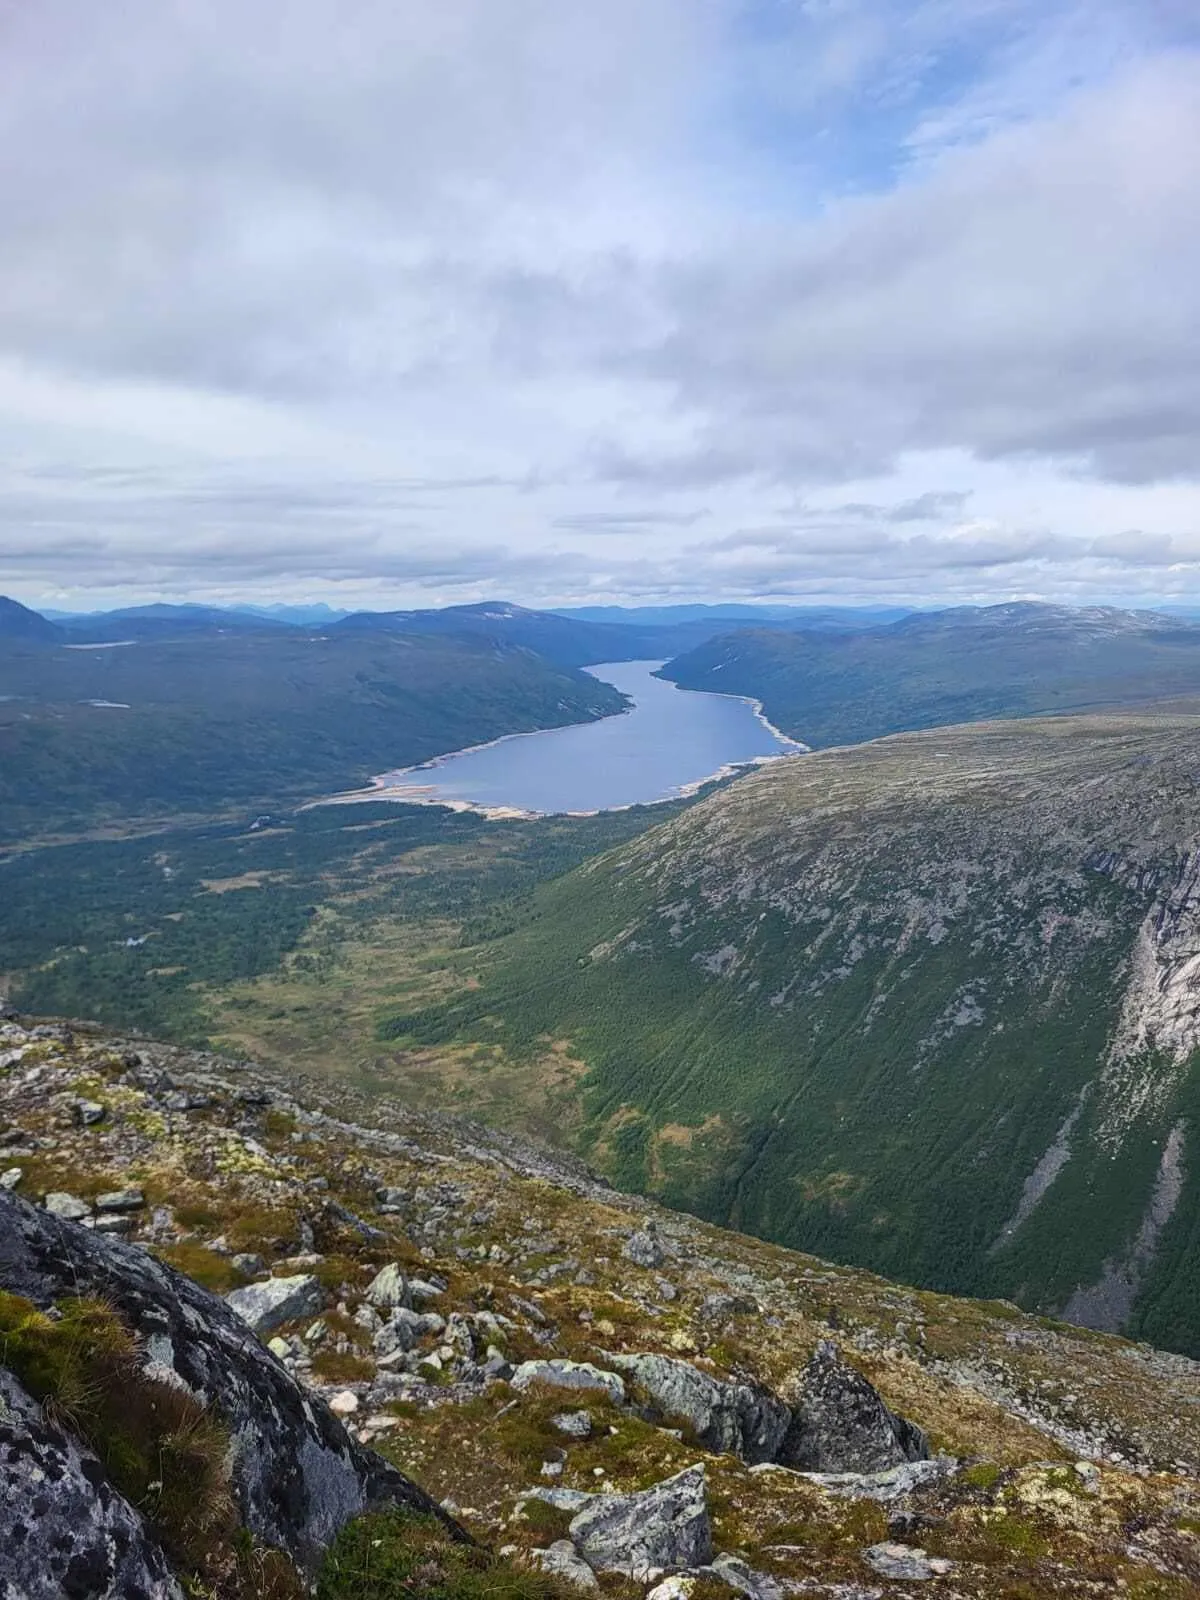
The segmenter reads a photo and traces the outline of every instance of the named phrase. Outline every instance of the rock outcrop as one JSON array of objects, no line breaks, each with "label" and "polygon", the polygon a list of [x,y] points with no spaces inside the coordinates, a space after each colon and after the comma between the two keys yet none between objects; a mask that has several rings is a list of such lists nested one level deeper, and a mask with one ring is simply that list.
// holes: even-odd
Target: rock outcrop
[{"label": "rock outcrop", "polygon": [[878,1473],[906,1462],[929,1459],[928,1441],[920,1428],[890,1410],[868,1379],[844,1361],[832,1341],[820,1342],[804,1374],[791,1425],[777,1458],[780,1463],[800,1470],[823,1473]]},{"label": "rock outcrop", "polygon": [[716,1453],[733,1453],[750,1464],[775,1461],[792,1424],[792,1411],[783,1401],[760,1386],[719,1380],[685,1362],[655,1354],[611,1354],[605,1358],[647,1395],[657,1418],[684,1423],[698,1444]]},{"label": "rock outcrop", "polygon": [[47,1417],[42,1407],[0,1365],[0,1595],[5,1600],[62,1600],[62,1596],[127,1600],[183,1600],[183,1593],[162,1551],[132,1507],[106,1483],[100,1462]]},{"label": "rock outcrop", "polygon": [[573,1519],[569,1529],[574,1546],[593,1570],[639,1574],[654,1570],[705,1566],[713,1558],[712,1531],[706,1497],[704,1467],[694,1465],[640,1493],[596,1495]]},{"label": "rock outcrop", "polygon": [[[168,1373],[229,1428],[231,1489],[245,1526],[259,1542],[285,1551],[302,1571],[313,1572],[331,1538],[347,1520],[370,1506],[391,1503],[442,1516],[436,1504],[404,1475],[350,1437],[325,1404],[304,1391],[228,1305],[144,1251],[67,1222],[6,1193],[0,1194],[0,1288],[48,1310],[61,1300],[85,1297],[104,1300],[132,1330],[157,1374]],[[97,1503],[108,1496],[102,1478],[92,1486]]]}]

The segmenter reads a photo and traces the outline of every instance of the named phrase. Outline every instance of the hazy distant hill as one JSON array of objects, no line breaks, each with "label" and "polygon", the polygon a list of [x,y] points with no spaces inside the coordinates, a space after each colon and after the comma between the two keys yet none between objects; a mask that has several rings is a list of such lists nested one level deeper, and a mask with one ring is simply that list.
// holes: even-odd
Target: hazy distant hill
[{"label": "hazy distant hill", "polygon": [[1014,604],[911,615],[886,627],[851,634],[756,630],[723,635],[671,661],[663,674],[686,688],[730,691],[762,699],[770,721],[813,747],[856,742],[898,731],[974,720],[1132,703],[1161,696],[1200,692],[1200,624],[1154,614],[1105,608],[1074,609],[1038,604]]},{"label": "hazy distant hill", "polygon": [[127,639],[170,639],[206,634],[273,630],[288,627],[287,621],[238,610],[188,604],[151,604],[103,612],[73,615],[63,618],[61,624],[76,642],[109,642]]},{"label": "hazy distant hill", "polygon": [[560,665],[577,667],[608,661],[669,658],[718,633],[725,623],[696,621],[670,625],[652,622],[638,623],[634,611],[621,623],[609,623],[524,608],[504,600],[439,609],[355,614],[335,625],[335,630],[358,633],[395,631],[441,635],[468,634],[529,648]]},{"label": "hazy distant hill", "polygon": [[86,648],[0,649],[0,837],[105,819],[204,811],[229,804],[268,805],[359,784],[372,774],[504,734],[586,720],[622,710],[625,702],[615,689],[584,674],[555,667],[528,650],[482,640],[365,634],[313,635],[282,627]]},{"label": "hazy distant hill", "polygon": [[556,614],[581,621],[640,626],[650,625],[713,624],[717,631],[727,631],[725,625],[750,626],[771,622],[798,627],[831,628],[845,631],[887,625],[911,613],[907,607],[802,606],[758,604],[687,604],[679,605],[632,607],[610,606],[555,608]]},{"label": "hazy distant hill", "polygon": [[62,630],[40,614],[7,597],[0,595],[0,641],[10,642],[15,641],[31,644],[47,644],[56,642],[63,637]]},{"label": "hazy distant hill", "polygon": [[927,1285],[1012,1298],[1200,1354],[1200,991],[1194,973],[1200,938],[1200,709],[1188,714],[1078,716],[940,729],[782,761],[759,771],[543,890],[523,928],[470,956],[474,990],[392,1023],[401,1075],[407,1047],[454,1047],[475,1042],[481,1065],[519,1085],[535,1113],[545,1096],[545,1040],[582,1065],[580,1148],[616,1180],[751,1232]]}]

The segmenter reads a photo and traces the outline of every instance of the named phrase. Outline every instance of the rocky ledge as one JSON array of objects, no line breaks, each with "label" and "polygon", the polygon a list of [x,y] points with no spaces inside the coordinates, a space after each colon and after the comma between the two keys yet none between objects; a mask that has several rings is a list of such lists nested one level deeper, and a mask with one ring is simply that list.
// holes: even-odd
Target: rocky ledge
[{"label": "rocky ledge", "polygon": [[[247,1066],[89,1027],[0,1023],[0,1427],[8,1453],[0,1525],[0,1595],[176,1595],[187,1574],[160,1510],[170,1484],[120,1491],[97,1431],[51,1393],[44,1356],[58,1345],[102,1351],[142,1410],[173,1417],[213,1542],[283,1553],[301,1586],[332,1558],[350,1578],[328,1595],[358,1594],[389,1522],[365,1539],[365,1568],[351,1561],[355,1527],[386,1505],[488,1548],[538,1594],[601,1590],[623,1600],[810,1595],[859,1600],[915,1584],[958,1596],[1131,1594],[1169,1600],[1200,1593],[1200,1388],[1194,1363],[991,1305],[926,1294],[721,1231],[614,1193],[581,1169],[480,1129],[343,1096],[328,1104]],[[211,1583],[212,1594],[288,1593]]]}]

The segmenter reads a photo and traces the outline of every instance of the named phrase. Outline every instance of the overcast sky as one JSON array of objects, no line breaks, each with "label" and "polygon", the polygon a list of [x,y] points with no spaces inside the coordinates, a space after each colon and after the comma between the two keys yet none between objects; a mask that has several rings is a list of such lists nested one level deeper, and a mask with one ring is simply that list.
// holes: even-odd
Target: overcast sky
[{"label": "overcast sky", "polygon": [[291,0],[287,6],[210,0],[0,0],[0,593],[64,608],[164,599],[326,600],[337,605],[441,604],[498,595],[533,603],[760,598],[907,602],[1011,597],[1200,601],[1200,9],[1193,0]]}]

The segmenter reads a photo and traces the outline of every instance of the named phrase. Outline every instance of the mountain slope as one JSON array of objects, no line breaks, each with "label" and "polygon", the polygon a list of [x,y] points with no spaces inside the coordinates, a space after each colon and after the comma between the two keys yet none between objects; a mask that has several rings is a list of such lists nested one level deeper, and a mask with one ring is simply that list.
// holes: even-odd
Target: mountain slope
[{"label": "mountain slope", "polygon": [[[676,1593],[878,1599],[906,1575],[963,1600],[1052,1600],[1123,1593],[1133,1600],[1190,1600],[1200,1582],[1200,1369],[1189,1360],[1025,1316],[1010,1305],[950,1300],[730,1233],[611,1191],[577,1163],[471,1124],[343,1095],[330,1104],[253,1066],[96,1030],[0,1020],[0,1098],[14,1198],[0,1193],[0,1368],[57,1397],[30,1353],[79,1327],[77,1293],[103,1291],[82,1331],[126,1316],[151,1362],[98,1404],[95,1386],[56,1416],[104,1445],[114,1420],[154,1432],[138,1390],[182,1377],[211,1439],[204,1486],[232,1490],[235,1528],[215,1529],[172,1451],[150,1456],[170,1492],[140,1500],[153,1533],[184,1533],[203,1567],[289,1548],[309,1570],[370,1485],[412,1505],[414,1480],[481,1543],[503,1547],[471,1581],[407,1519],[390,1515],[352,1524],[320,1566],[321,1600],[405,1594],[559,1600],[572,1591],[535,1582],[545,1564],[616,1600],[643,1600],[658,1579],[615,1570],[639,1549],[695,1534],[690,1551],[650,1563],[693,1568]],[[0,1498],[0,1521],[26,1510],[30,1526],[0,1549],[0,1578],[29,1571],[28,1541],[61,1563],[60,1526],[34,1514],[37,1482]],[[787,1467],[761,1429],[791,1416],[782,1452],[818,1437],[824,1468]],[[298,1590],[207,1585],[204,1591],[249,1600]],[[19,1300],[27,1295],[61,1313],[56,1324]],[[603,1520],[616,1519],[621,1538],[597,1538]],[[105,1465],[128,1476],[128,1452]]]},{"label": "mountain slope", "polygon": [[890,625],[854,633],[762,630],[725,634],[669,662],[662,674],[686,688],[731,692],[759,699],[773,724],[812,747],[859,742],[895,732],[981,719],[1089,709],[1200,691],[1200,625],[1179,619],[1109,608],[1076,609],[1029,603],[915,614]]},{"label": "mountain slope", "polygon": [[10,643],[14,642],[30,644],[53,644],[63,637],[62,630],[40,614],[5,596],[0,595],[0,642]]},{"label": "mountain slope", "polygon": [[1000,1295],[1200,1352],[1200,985],[1200,714],[1063,718],[951,728],[775,763],[542,891],[527,925],[464,964],[483,984],[463,997],[392,1022],[401,1073],[405,1045],[474,1042],[482,1068],[492,1056],[535,1060],[544,1039],[563,1039],[585,1064],[583,1149],[617,1180],[748,1231],[942,1288]]},{"label": "mountain slope", "polygon": [[473,639],[309,634],[284,628],[85,649],[0,650],[0,838],[55,827],[210,810],[228,805],[264,807],[358,785],[374,774],[505,734],[593,719],[624,709],[619,692],[589,675],[555,667],[530,651]]}]

